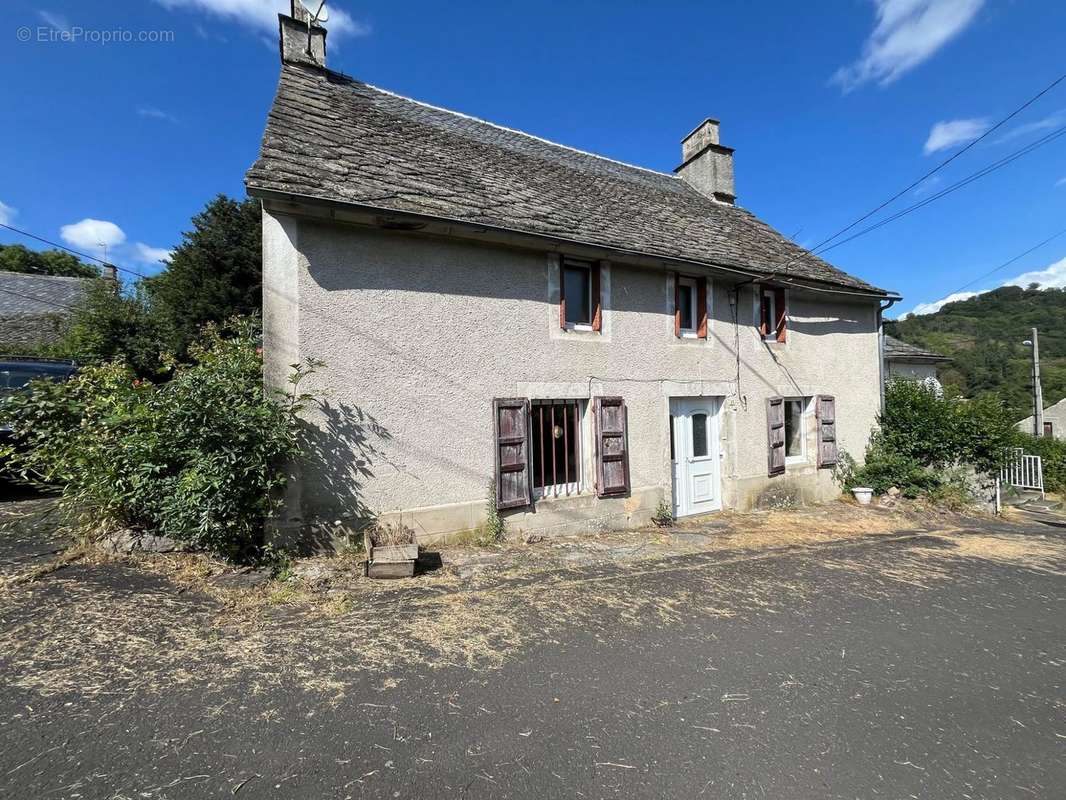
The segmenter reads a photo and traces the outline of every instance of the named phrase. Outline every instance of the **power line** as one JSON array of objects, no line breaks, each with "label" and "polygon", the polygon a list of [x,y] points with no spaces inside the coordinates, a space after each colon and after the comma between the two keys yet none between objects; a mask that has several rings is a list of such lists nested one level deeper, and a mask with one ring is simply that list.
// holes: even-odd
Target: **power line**
[{"label": "power line", "polygon": [[1021,253],[1017,255],[955,290],[952,294],[960,292],[989,277],[995,273],[1009,266],[1022,258],[1066,233],[1066,228],[1062,229]]},{"label": "power line", "polygon": [[1054,88],[1066,78],[1066,72],[1035,95],[968,144],[940,163],[924,175],[877,206],[856,220],[814,246],[809,252],[815,252],[827,244],[866,220],[919,185],[979,143],[1012,119]]},{"label": "power line", "polygon": [[820,255],[880,228],[974,182],[1045,145],[1066,135],[1066,125],[1032,143],[977,171],[935,194],[871,225],[846,238],[816,252],[812,251],[812,255]]},{"label": "power line", "polygon": [[106,266],[111,267],[123,272],[131,274],[143,279],[149,277],[132,269],[125,268],[86,253],[81,252],[32,233],[4,223],[0,223],[0,227],[49,245],[55,248],[63,250],[83,258],[98,262]]}]

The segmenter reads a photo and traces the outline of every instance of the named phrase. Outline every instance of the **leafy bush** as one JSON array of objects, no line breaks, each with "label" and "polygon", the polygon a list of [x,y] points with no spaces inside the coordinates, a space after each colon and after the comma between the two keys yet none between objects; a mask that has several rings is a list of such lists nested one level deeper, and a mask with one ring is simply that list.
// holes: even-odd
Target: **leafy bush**
[{"label": "leafy bush", "polygon": [[1001,402],[989,397],[971,401],[940,396],[917,381],[895,380],[886,385],[885,408],[879,419],[879,429],[872,438],[866,453],[865,464],[853,472],[848,486],[869,486],[879,494],[894,486],[898,487],[904,496],[912,497],[950,490],[957,495],[953,467],[967,463],[983,473],[999,469],[1006,452],[1017,440],[1011,417]]},{"label": "leafy bush", "polygon": [[206,325],[200,340],[190,348],[192,364],[167,362],[173,378],[160,385],[138,379],[124,360],[86,368],[67,383],[33,382],[29,391],[14,396],[4,405],[3,415],[16,433],[17,447],[9,455],[21,477],[35,482],[61,485],[64,508],[91,531],[122,527],[142,528],[235,558],[246,557],[260,544],[261,524],[273,508],[275,492],[284,482],[283,461],[297,454],[297,414],[310,397],[298,394],[300,382],[316,364],[296,365],[284,403],[263,394],[261,351],[257,346],[258,321],[244,317],[221,326]]}]

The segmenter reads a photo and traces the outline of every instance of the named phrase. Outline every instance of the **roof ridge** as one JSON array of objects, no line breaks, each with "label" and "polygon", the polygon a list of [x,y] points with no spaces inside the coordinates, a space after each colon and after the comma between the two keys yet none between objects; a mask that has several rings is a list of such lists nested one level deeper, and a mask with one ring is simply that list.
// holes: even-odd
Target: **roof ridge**
[{"label": "roof ridge", "polygon": [[0,276],[16,276],[25,278],[54,280],[65,281],[80,281],[93,279],[93,276],[65,276],[36,273],[18,272],[10,270],[0,270]]},{"label": "roof ridge", "polygon": [[359,83],[380,93],[413,103],[429,109],[490,126],[499,130],[518,135],[556,147],[611,163],[653,174],[657,176],[679,181],[680,179],[676,174],[668,173],[623,161],[555,141],[478,117],[422,101],[358,79],[345,73],[326,68],[326,72],[332,72],[354,82]]}]

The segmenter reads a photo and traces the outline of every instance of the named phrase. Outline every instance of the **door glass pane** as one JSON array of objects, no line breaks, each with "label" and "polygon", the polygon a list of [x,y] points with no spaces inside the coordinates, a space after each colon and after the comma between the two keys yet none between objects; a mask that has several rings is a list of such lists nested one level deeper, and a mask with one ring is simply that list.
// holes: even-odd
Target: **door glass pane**
[{"label": "door glass pane", "polygon": [[691,416],[692,424],[692,454],[694,458],[707,457],[708,453],[707,414],[702,413],[698,413]]},{"label": "door glass pane", "polygon": [[670,440],[670,457],[672,462],[677,460],[676,459],[674,436],[674,416],[672,413],[669,418]]},{"label": "door glass pane", "polygon": [[798,457],[803,455],[803,401],[799,399],[790,399],[785,401],[785,443],[786,457]]},{"label": "door glass pane", "polygon": [[680,284],[678,293],[680,313],[680,320],[681,328],[685,330],[694,330],[694,323],[692,311],[693,303],[693,287],[686,284]]},{"label": "door glass pane", "polygon": [[565,321],[570,324],[591,324],[590,305],[590,270],[585,267],[566,266],[564,270],[565,316]]}]

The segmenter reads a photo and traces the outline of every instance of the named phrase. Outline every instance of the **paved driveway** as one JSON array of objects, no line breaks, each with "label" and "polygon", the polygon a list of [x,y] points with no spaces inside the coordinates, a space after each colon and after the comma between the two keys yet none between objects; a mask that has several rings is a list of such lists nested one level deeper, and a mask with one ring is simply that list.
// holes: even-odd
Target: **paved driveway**
[{"label": "paved driveway", "polygon": [[1051,518],[1019,527],[867,538],[788,550],[716,551],[636,563],[579,565],[564,572],[506,575],[492,582],[431,583],[416,592],[388,591],[339,600],[329,613],[314,614],[282,602],[250,623],[241,604],[178,588],[180,576],[122,564],[77,564],[0,595],[0,797],[169,798],[522,797],[719,798],[1060,798],[1066,781],[1066,527]]}]

